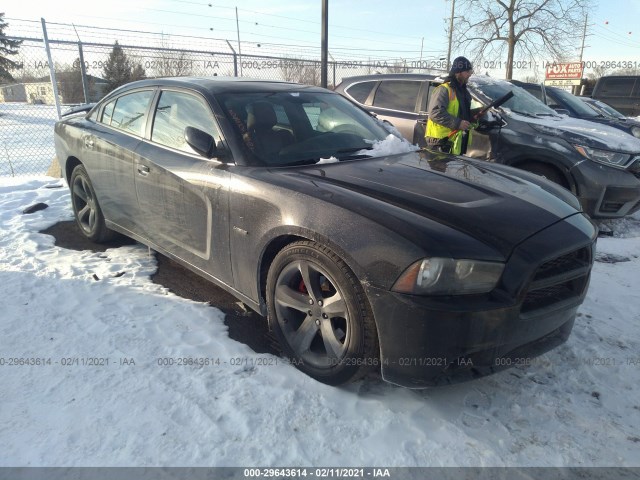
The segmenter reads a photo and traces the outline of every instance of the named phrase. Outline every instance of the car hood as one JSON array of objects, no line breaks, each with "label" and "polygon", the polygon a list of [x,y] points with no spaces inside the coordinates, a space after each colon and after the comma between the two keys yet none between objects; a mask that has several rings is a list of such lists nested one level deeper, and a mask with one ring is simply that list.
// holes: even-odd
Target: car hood
[{"label": "car hood", "polygon": [[528,124],[538,131],[544,133],[561,138],[572,144],[577,144],[600,149],[617,151],[632,154],[640,153],[640,140],[624,130],[602,123],[565,116],[531,117],[507,110],[509,116],[520,121]]},{"label": "car hood", "polygon": [[[577,202],[572,206],[560,196],[552,193],[556,187],[541,179],[536,183],[520,177],[515,169],[502,166],[494,168],[489,164],[459,157],[421,152],[416,152],[373,159],[340,162],[292,169],[282,172],[291,179],[303,180],[307,187],[300,186],[299,191],[324,198],[330,197],[332,202],[371,218],[397,231],[399,227],[417,237],[430,241],[436,226],[445,226],[472,237],[499,252],[504,258],[508,257],[514,247],[529,237],[562,219],[577,213]],[[411,239],[420,245],[421,239]],[[567,192],[565,198],[572,199]]]}]

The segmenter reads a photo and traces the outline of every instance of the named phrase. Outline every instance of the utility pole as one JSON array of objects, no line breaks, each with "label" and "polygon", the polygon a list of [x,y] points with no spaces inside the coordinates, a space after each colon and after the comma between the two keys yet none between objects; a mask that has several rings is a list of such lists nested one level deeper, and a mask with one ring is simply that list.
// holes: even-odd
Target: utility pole
[{"label": "utility pole", "polygon": [[583,31],[582,42],[580,53],[580,58],[579,60],[582,65],[584,47],[585,49],[585,40],[587,27],[588,17],[588,12],[585,16],[585,22]]},{"label": "utility pole", "polygon": [[447,57],[447,70],[449,70],[450,66],[451,58],[452,40],[454,23],[455,7],[455,0],[451,0],[452,2],[450,22],[449,29],[448,50]]},{"label": "utility pole", "polygon": [[238,48],[238,52],[240,68],[240,77],[242,77],[242,60],[241,53],[240,34],[239,29],[238,10],[236,6],[235,8],[236,18],[237,28]]},{"label": "utility pole", "polygon": [[[587,28],[588,18],[588,12],[585,15],[585,22],[583,30],[582,42],[580,52],[579,63],[580,61],[581,67],[583,64],[583,54],[585,46],[585,41]],[[572,93],[577,94],[583,89],[584,85],[574,86],[572,89]],[[582,67],[582,74],[584,75],[584,67]]]},{"label": "utility pole", "polygon": [[328,0],[322,0],[322,10],[321,33],[321,87],[327,88],[328,84]]}]

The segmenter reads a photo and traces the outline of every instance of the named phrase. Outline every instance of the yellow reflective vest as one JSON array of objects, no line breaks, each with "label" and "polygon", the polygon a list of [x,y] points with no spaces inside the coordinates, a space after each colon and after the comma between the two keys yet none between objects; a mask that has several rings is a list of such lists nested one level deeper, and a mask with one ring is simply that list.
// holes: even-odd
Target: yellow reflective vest
[{"label": "yellow reflective vest", "polygon": [[[435,123],[429,118],[427,122],[425,137],[440,138],[440,139],[448,137],[453,130],[445,126]],[[454,89],[453,89],[448,82],[443,84],[438,88],[443,87],[448,90],[449,98],[449,102],[447,108],[447,112],[452,116],[457,117],[459,112],[460,104]],[[461,153],[462,147],[462,131],[459,130],[453,135],[450,138],[452,145],[451,153],[457,155]],[[468,146],[471,142],[471,132],[469,132]]]}]

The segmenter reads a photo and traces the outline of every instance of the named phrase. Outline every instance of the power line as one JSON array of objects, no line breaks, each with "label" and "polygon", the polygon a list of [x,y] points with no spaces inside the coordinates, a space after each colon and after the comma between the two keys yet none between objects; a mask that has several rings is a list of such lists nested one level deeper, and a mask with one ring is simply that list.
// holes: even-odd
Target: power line
[{"label": "power line", "polygon": [[[188,47],[181,47],[187,49],[199,44],[204,51],[212,48],[211,42],[220,42],[219,50],[227,51],[226,39],[214,37],[177,34],[165,32],[132,30],[124,28],[97,26],[81,24],[76,25],[52,21],[47,24],[51,26],[49,35],[56,39],[75,42],[76,38],[74,31],[78,30],[82,40],[102,44],[117,40],[124,41],[130,44],[134,41],[146,45],[168,38],[172,45],[178,46],[182,42],[189,42]],[[298,41],[292,44],[295,39],[285,37],[255,33],[251,33],[251,37],[274,39],[266,42],[257,39],[254,48],[252,42],[242,42],[250,47],[246,52],[252,55],[259,56],[265,53],[273,53],[283,57],[288,57],[292,53],[315,57],[318,56],[320,47],[317,43]],[[355,58],[359,59],[364,56],[377,60],[388,60],[390,54],[408,58],[417,57],[418,50],[379,49],[363,48],[337,44],[330,49],[335,56],[339,56],[339,61],[349,61],[342,59]],[[38,21],[26,19],[10,18],[6,20],[24,23],[22,27],[31,25],[30,30],[37,33],[31,36],[37,37],[41,34]],[[428,50],[422,53],[442,54],[440,50]],[[16,24],[12,23],[12,30],[16,29]]]},{"label": "power line", "polygon": [[[339,28],[346,29],[350,31],[360,31],[396,37],[408,38],[417,41],[421,40],[421,37],[417,37],[404,35],[400,35],[396,33],[388,33],[370,29],[359,28],[352,25],[347,26],[345,25],[340,25],[329,23],[330,28]],[[239,8],[239,12],[248,12],[260,15],[284,19],[313,24],[320,26],[320,22],[282,15],[272,14],[246,9]],[[207,3],[184,0],[170,0],[177,3],[181,3],[213,7],[224,9],[233,9],[233,7],[229,7]]]}]

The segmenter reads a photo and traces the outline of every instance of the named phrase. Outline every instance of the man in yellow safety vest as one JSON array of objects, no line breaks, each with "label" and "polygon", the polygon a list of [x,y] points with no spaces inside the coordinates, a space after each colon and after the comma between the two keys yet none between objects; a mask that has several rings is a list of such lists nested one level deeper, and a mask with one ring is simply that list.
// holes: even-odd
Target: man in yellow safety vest
[{"label": "man in yellow safety vest", "polygon": [[454,59],[450,71],[443,84],[436,88],[429,102],[428,111],[428,120],[425,135],[427,148],[455,154],[464,154],[471,137],[465,133],[470,129],[472,119],[470,110],[471,102],[471,96],[467,88],[467,83],[473,72],[473,66],[467,58],[461,56]]}]

